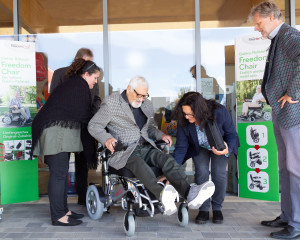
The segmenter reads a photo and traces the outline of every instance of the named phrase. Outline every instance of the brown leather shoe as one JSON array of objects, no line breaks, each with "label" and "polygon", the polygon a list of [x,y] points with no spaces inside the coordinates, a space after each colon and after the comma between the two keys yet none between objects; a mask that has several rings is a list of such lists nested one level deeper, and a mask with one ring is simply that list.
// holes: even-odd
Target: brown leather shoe
[{"label": "brown leather shoe", "polygon": [[261,224],[265,226],[272,227],[284,227],[288,226],[288,223],[284,221],[279,217],[276,218],[276,219],[268,221],[261,221]]}]

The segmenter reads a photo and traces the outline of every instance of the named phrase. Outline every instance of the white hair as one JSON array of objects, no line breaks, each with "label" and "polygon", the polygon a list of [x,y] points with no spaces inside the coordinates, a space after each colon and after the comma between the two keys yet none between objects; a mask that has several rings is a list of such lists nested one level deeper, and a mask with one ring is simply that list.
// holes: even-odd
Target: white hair
[{"label": "white hair", "polygon": [[134,77],[130,80],[129,85],[131,89],[132,90],[133,90],[141,86],[143,86],[149,88],[148,82],[147,81],[144,77],[140,76],[135,76],[137,77]]}]

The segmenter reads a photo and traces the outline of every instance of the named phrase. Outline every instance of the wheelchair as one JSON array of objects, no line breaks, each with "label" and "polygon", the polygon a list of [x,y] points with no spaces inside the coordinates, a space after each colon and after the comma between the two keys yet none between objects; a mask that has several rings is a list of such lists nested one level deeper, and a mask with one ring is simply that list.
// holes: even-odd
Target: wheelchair
[{"label": "wheelchair", "polygon": [[263,110],[265,105],[265,103],[260,101],[258,102],[259,106],[257,107],[249,107],[248,110],[248,116],[246,117],[241,117],[241,120],[247,120],[251,122],[253,122],[257,119],[263,118],[266,121],[270,121],[272,118],[272,116],[270,112],[269,111],[265,111]]},{"label": "wheelchair", "polygon": [[[135,221],[136,217],[144,217],[148,216],[153,217],[154,215],[159,213],[164,214],[164,209],[160,202],[156,199],[151,192],[147,190],[141,182],[137,180],[130,170],[124,168],[117,170],[108,165],[108,161],[112,154],[108,149],[102,147],[98,149],[98,157],[102,165],[102,186],[95,184],[89,185],[86,196],[86,203],[88,215],[94,220],[98,220],[102,217],[104,212],[108,212],[111,206],[117,206],[121,205],[126,212],[124,216],[123,224],[124,230],[127,236],[133,236],[135,232]],[[180,204],[177,214],[177,219],[180,226],[185,227],[188,223],[189,219],[187,202],[182,201]],[[125,150],[124,149],[120,149],[117,144],[115,151]],[[179,196],[177,196],[177,202],[179,202]],[[158,168],[153,171],[157,173]],[[164,187],[164,183],[161,183]]]},{"label": "wheelchair", "polygon": [[6,125],[10,125],[14,123],[14,122],[21,126],[21,127],[25,125],[26,121],[26,120],[20,112],[16,112],[16,109],[14,108],[10,108],[8,112],[4,114],[4,116],[2,118],[2,122]]}]

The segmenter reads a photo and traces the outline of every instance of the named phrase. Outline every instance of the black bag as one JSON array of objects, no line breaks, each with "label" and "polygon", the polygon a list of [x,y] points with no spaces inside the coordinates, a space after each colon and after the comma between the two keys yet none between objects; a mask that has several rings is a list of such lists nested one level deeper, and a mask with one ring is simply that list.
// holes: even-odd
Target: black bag
[{"label": "black bag", "polygon": [[215,147],[216,150],[221,151],[225,149],[226,149],[223,138],[221,134],[217,124],[215,120],[208,120],[207,125],[206,123],[205,130],[206,134],[210,147]]}]

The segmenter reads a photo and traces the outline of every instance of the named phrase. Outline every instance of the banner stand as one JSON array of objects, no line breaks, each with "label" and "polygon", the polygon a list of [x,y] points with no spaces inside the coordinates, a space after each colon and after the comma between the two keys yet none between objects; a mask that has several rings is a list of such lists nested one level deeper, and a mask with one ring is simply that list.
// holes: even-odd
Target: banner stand
[{"label": "banner stand", "polygon": [[35,43],[12,41],[0,41],[0,140],[1,145],[0,154],[0,204],[7,204],[30,201],[38,200],[38,159],[30,160],[30,153],[32,140],[31,129],[31,123],[37,112],[36,103],[36,71],[35,48]]},{"label": "banner stand", "polygon": [[261,85],[270,42],[268,39],[264,39],[256,34],[252,34],[235,39],[235,51],[236,95],[237,103],[236,107],[238,132],[240,143],[238,154],[239,158],[238,161],[239,177],[238,181],[239,187],[239,196],[246,198],[274,201],[279,201],[279,180],[277,147],[273,130],[271,108],[266,102],[261,92]]}]

